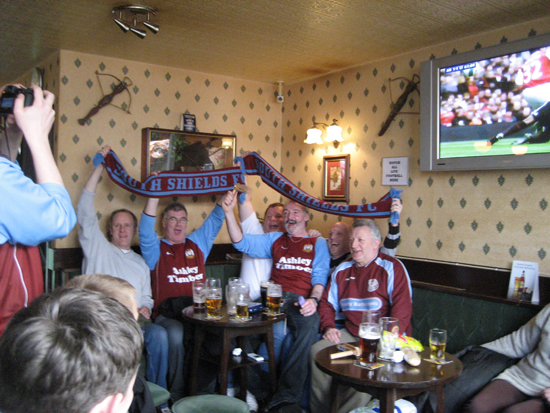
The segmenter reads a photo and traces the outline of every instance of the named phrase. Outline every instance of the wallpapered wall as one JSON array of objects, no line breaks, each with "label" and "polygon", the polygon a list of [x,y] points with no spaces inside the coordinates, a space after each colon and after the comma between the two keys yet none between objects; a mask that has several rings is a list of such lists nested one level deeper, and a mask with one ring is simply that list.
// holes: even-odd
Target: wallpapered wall
[{"label": "wallpapered wall", "polygon": [[[106,144],[111,145],[133,177],[140,178],[141,129],[145,127],[179,128],[181,114],[186,112],[196,114],[198,131],[237,135],[237,151],[255,150],[291,180],[313,196],[321,197],[323,155],[351,154],[350,204],[374,202],[389,190],[381,184],[381,159],[387,157],[409,156],[409,185],[397,188],[403,189],[402,241],[398,255],[508,268],[514,259],[539,262],[541,273],[550,273],[548,230],[550,169],[461,172],[420,172],[418,164],[420,136],[419,115],[399,115],[384,136],[378,137],[380,126],[389,114],[391,101],[389,78],[411,77],[419,73],[421,61],[467,51],[550,31],[550,18],[537,21],[451,42],[291,85],[285,85],[285,102],[281,106],[274,99],[275,85],[66,51],[62,51],[48,62],[51,82],[59,95],[57,131],[58,143],[56,156],[74,205],[92,169],[91,161],[95,152]],[[86,127],[76,123],[102,98],[95,70],[132,79],[130,115],[114,107],[103,108]],[[101,182],[96,199],[96,208],[103,224],[107,213],[123,206],[140,213],[146,200],[126,193],[106,178]],[[331,144],[307,145],[302,142],[313,118],[328,123],[335,117],[343,128],[346,141],[336,150]],[[215,197],[180,198],[188,206],[192,229],[198,227],[213,207]],[[256,210],[262,213],[268,203],[278,201],[280,196],[253,177],[249,183],[253,189],[253,199]],[[310,227],[319,228],[325,235],[338,217],[312,211]],[[78,246],[76,230],[68,238],[57,242],[57,248]],[[404,110],[419,112],[419,94],[414,92]],[[391,82],[391,92],[394,102],[402,91],[406,81]],[[229,242],[227,232],[223,229],[216,242]],[[108,87],[114,80],[102,75],[101,80]],[[128,97],[121,95],[113,103],[121,104]],[[381,230],[386,231],[386,222],[380,221]]]},{"label": "wallpapered wall", "polygon": [[[206,74],[173,68],[65,51],[60,52],[60,84],[57,159],[70,195],[75,205],[92,170],[92,157],[102,146],[110,145],[132,177],[141,180],[141,130],[146,127],[180,129],[180,120],[183,113],[196,114],[197,131],[210,133],[231,134],[237,136],[237,151],[256,150],[276,168],[280,168],[281,105],[275,101],[275,85]],[[107,216],[115,209],[128,208],[139,216],[145,204],[145,198],[133,195],[119,188],[104,174],[96,195],[96,206],[101,225],[106,225]],[[84,117],[102,96],[96,73],[111,74],[121,79],[128,77],[132,83],[128,93],[123,92],[112,101],[116,105],[129,108],[130,114],[112,106],[103,107],[87,125],[81,126],[76,120]],[[189,230],[198,228],[213,208],[217,197],[179,198],[187,206],[190,219]],[[263,204],[279,201],[277,193],[271,192],[254,198],[257,208],[263,212]],[[56,247],[61,248],[78,246],[76,228],[68,238],[57,242]],[[99,76],[104,91],[109,94],[111,85],[119,82],[108,76]],[[216,242],[230,242],[227,233],[223,228]],[[254,187],[259,184],[259,179],[252,177],[248,183]],[[161,200],[162,207],[176,198]]]},{"label": "wallpapered wall", "polygon": [[[542,273],[550,273],[549,236],[550,169],[454,172],[419,172],[420,140],[420,115],[399,115],[382,138],[377,135],[390,112],[390,78],[399,80],[391,83],[391,94],[395,103],[407,82],[399,77],[411,79],[414,74],[419,74],[421,61],[467,51],[550,31],[550,21],[546,19],[526,25],[517,26],[441,45],[291,85],[286,94],[283,128],[283,173],[309,193],[321,196],[323,156],[349,153],[351,157],[350,186],[351,204],[376,202],[390,188],[382,185],[381,159],[389,157],[409,157],[409,184],[401,187],[404,206],[401,222],[402,242],[398,250],[399,255],[481,265],[510,268],[513,260],[538,261]],[[344,145],[336,149],[331,144],[307,145],[303,143],[303,135],[314,119],[330,124],[335,117],[343,129]],[[336,217],[314,212],[312,226],[326,234]],[[413,92],[402,111],[419,112],[419,93]],[[385,232],[387,223],[378,222]]]}]

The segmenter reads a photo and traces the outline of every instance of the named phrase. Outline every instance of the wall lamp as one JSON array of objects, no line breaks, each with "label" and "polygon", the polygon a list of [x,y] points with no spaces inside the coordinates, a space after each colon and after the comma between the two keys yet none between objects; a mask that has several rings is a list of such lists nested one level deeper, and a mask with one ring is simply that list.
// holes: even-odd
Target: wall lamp
[{"label": "wall lamp", "polygon": [[342,128],[336,124],[337,120],[333,118],[333,123],[330,125],[324,123],[318,122],[313,121],[313,127],[309,129],[308,128],[306,140],[304,142],[308,144],[322,144],[323,142],[321,138],[322,134],[322,130],[316,126],[321,126],[326,130],[326,134],[325,141],[333,143],[336,149],[343,140],[344,140],[341,135],[342,133]]},{"label": "wall lamp", "polygon": [[[123,5],[121,6],[117,6],[112,9],[112,13],[119,16],[113,19],[113,20],[118,27],[125,33],[130,31],[142,39],[146,37],[146,31],[137,27],[138,22],[155,34],[159,31],[159,26],[151,22],[150,21],[150,14],[156,16],[156,10],[147,6],[135,5]],[[133,23],[132,27],[129,23]]]}]

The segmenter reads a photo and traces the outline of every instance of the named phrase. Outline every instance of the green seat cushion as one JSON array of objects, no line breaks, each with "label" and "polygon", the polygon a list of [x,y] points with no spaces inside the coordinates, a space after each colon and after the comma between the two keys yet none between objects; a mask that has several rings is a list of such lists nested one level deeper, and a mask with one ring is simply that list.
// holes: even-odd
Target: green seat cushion
[{"label": "green seat cushion", "polygon": [[159,406],[166,402],[170,399],[171,395],[169,391],[151,382],[147,382],[153,401],[153,402],[155,406]]},{"label": "green seat cushion", "polygon": [[192,413],[196,412],[215,413],[250,413],[247,404],[242,400],[232,397],[221,395],[208,394],[206,395],[201,395],[188,397],[178,400],[172,407],[172,413]]}]

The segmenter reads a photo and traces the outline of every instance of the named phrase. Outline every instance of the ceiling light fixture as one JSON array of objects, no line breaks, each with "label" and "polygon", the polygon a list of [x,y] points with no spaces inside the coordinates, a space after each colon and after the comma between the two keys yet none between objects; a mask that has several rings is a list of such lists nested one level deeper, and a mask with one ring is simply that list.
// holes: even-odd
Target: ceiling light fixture
[{"label": "ceiling light fixture", "polygon": [[[156,10],[150,7],[138,5],[124,5],[120,6],[117,6],[112,9],[112,13],[119,16],[113,19],[116,25],[125,33],[130,31],[142,39],[146,37],[147,32],[144,30],[139,28],[137,24],[141,24],[155,34],[159,31],[159,26],[150,21],[150,15],[156,16]],[[129,22],[134,23],[131,27]]]},{"label": "ceiling light fixture", "polygon": [[342,128],[336,124],[337,120],[333,118],[333,123],[330,125],[323,123],[313,121],[313,127],[307,130],[307,137],[304,142],[308,144],[322,144],[322,130],[317,127],[318,125],[323,127],[327,132],[325,139],[326,142],[332,142],[336,149],[339,145],[344,140],[341,135],[342,133]]}]

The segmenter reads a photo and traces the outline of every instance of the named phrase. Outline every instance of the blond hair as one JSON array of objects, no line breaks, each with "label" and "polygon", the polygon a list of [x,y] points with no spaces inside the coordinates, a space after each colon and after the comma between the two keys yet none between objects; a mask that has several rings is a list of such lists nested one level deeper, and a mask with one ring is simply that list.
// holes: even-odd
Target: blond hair
[{"label": "blond hair", "polygon": [[127,308],[133,313],[136,311],[136,302],[135,298],[137,291],[130,283],[122,279],[103,274],[85,274],[73,278],[65,285],[68,287],[74,287],[99,292],[119,302]]}]

